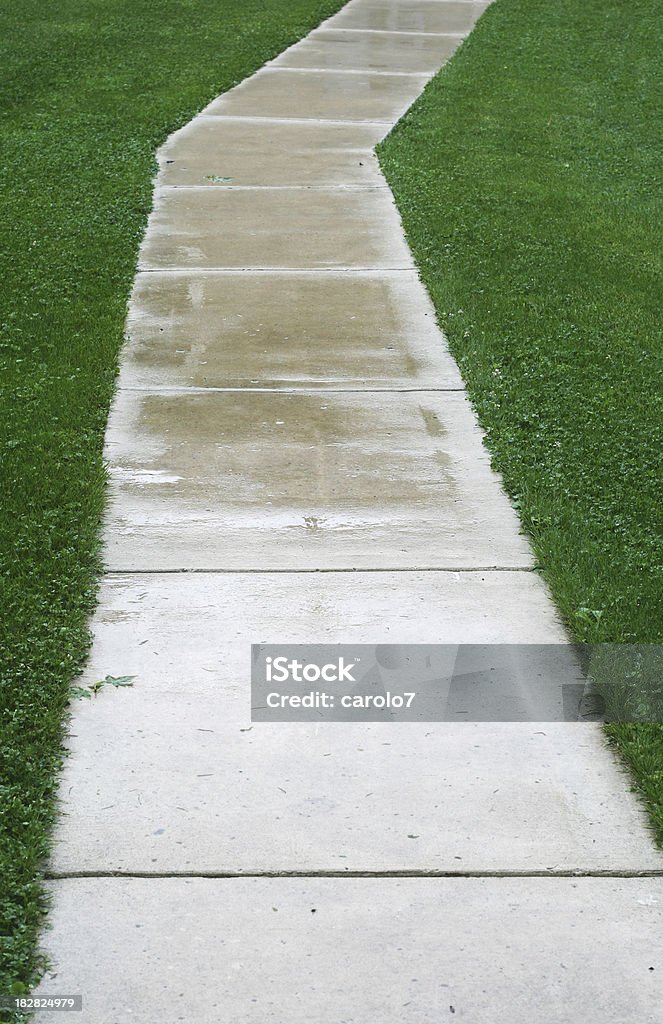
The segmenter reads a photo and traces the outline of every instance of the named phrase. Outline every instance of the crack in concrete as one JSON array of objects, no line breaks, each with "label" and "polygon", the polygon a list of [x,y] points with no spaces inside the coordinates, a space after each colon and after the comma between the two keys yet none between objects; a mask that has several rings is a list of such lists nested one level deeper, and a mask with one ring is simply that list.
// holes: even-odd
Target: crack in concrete
[{"label": "crack in concrete", "polygon": [[535,572],[537,567],[531,566],[453,567],[443,566],[411,567],[374,567],[357,569],[353,568],[295,568],[291,569],[273,568],[225,568],[195,567],[144,569],[107,569],[104,575],[150,575],[167,573],[226,574],[271,574],[275,573],[297,575],[304,573],[354,573],[358,575],[366,573],[413,573],[436,572],[463,573],[498,572]]},{"label": "crack in concrete", "polygon": [[476,870],[412,869],[368,870],[353,869],[343,870],[330,869],[308,870],[185,871],[125,871],[121,870],[89,871],[45,872],[44,878],[49,881],[92,878],[124,878],[157,879],[208,878],[212,879],[279,878],[373,878],[381,879],[396,878],[537,878],[663,878],[663,868],[642,870],[628,869],[594,869],[572,868],[568,869]]}]

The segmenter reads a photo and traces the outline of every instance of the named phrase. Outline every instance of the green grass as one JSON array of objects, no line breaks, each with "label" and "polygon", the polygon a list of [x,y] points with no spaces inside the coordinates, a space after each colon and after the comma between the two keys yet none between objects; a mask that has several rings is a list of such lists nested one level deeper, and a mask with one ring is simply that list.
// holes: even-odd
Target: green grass
[{"label": "green grass", "polygon": [[155,149],[171,131],[180,126],[216,94],[233,86],[341,6],[341,0],[144,0],[24,0],[19,4],[4,0],[0,5],[0,174],[2,181],[0,308],[0,493],[0,603],[0,994],[17,982],[29,985],[35,978],[34,940],[44,907],[37,874],[53,816],[53,786],[60,759],[61,729],[70,683],[89,646],[86,621],[93,604],[98,566],[97,538],[105,484],[101,447],[137,250],[150,208]]},{"label": "green grass", "polygon": [[[663,344],[660,331],[660,122],[660,83],[663,72],[662,7],[656,0],[583,0],[496,0],[461,50],[379,148],[381,164],[395,194],[408,238],[485,430],[494,461],[532,539],[540,567],[573,636],[582,642],[659,643],[663,640]],[[663,730],[659,725],[610,725],[609,733],[634,771],[660,838],[663,834]],[[619,717],[630,696],[623,692],[611,710]]]}]

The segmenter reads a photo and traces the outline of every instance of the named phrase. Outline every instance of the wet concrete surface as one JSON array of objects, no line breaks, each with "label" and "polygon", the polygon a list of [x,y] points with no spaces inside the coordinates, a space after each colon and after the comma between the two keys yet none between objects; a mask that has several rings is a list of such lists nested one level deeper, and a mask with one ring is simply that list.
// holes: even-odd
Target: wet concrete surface
[{"label": "wet concrete surface", "polygon": [[250,118],[210,117],[199,117],[174,135],[160,151],[160,183],[164,186],[192,186],[216,189],[234,185],[301,186],[381,186],[385,184],[372,149],[387,131],[384,125],[273,121],[262,121]]},{"label": "wet concrete surface", "polygon": [[462,387],[460,375],[441,338],[430,301],[415,272],[333,273],[313,274],[280,272],[261,274],[210,273],[140,274],[136,281],[130,309],[120,382],[123,387],[341,388],[366,390]]},{"label": "wet concrete surface", "polygon": [[106,565],[113,570],[176,568],[402,568],[521,567],[533,564],[527,543],[519,533],[517,520],[492,470],[467,398],[460,392],[399,394],[238,392],[177,395],[120,391],[109,426],[106,451],[112,484],[106,531]]},{"label": "wet concrete surface", "polygon": [[359,74],[347,74],[336,71],[312,71],[278,68],[272,65],[258,75],[248,79],[234,90],[214,101],[206,108],[205,113],[247,116],[323,119],[340,119],[348,122],[373,121],[395,122],[419,95],[430,75],[406,76],[395,74],[376,74],[366,71]]},{"label": "wet concrete surface", "polygon": [[161,192],[157,197],[140,258],[140,269],[231,268],[285,269],[290,268],[330,269],[341,267],[379,269],[413,268],[412,257],[400,231],[400,222],[390,191],[385,189],[326,190],[228,189],[172,190]]},{"label": "wet concrete surface", "polygon": [[485,9],[489,6],[489,2],[441,2],[437,0],[362,0],[362,3],[349,3],[333,18],[334,29],[344,29],[416,33],[467,34]]},{"label": "wet concrete surface", "polygon": [[434,73],[443,61],[449,58],[457,47],[459,41],[455,37],[367,32],[352,32],[321,29],[285,53],[274,62],[274,67],[353,69],[357,68],[398,73]]}]

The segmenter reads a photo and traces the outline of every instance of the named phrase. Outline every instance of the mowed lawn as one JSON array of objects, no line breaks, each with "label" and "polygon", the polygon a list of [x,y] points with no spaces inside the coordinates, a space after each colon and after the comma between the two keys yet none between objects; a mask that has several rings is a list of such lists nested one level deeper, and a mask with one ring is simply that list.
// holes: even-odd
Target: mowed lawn
[{"label": "mowed lawn", "polygon": [[123,332],[125,310],[140,241],[150,207],[155,148],[216,94],[233,86],[341,6],[341,0],[63,0],[53,4],[40,0],[2,1],[0,8],[0,173],[2,177],[0,313],[0,580],[1,584],[0,689],[0,995],[35,978],[34,940],[44,904],[36,878],[53,815],[53,786],[60,759],[61,727],[71,681],[89,645],[86,622],[93,604],[98,566],[98,529],[104,494],[102,440]]},{"label": "mowed lawn", "polygon": [[[494,461],[532,539],[540,566],[573,637],[583,642],[660,643],[663,639],[663,348],[661,329],[661,82],[663,78],[663,7],[653,0],[496,0],[452,62],[437,77],[377,152],[401,211],[406,233],[485,430]],[[659,838],[663,838],[663,726],[623,724],[608,727],[646,797]],[[613,696],[613,714],[629,718],[638,696],[625,689]]]}]

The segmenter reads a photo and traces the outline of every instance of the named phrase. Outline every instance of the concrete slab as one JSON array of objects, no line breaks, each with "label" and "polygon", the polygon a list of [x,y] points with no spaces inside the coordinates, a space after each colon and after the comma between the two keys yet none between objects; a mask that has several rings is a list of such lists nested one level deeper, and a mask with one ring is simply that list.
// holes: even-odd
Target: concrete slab
[{"label": "concrete slab", "polygon": [[159,152],[160,183],[165,186],[202,186],[216,189],[229,185],[314,185],[385,185],[372,149],[385,133],[384,125],[270,121],[258,122],[254,119],[219,117],[198,117],[171,137]]},{"label": "concrete slab", "polygon": [[490,3],[486,2],[473,3],[469,0],[401,0],[362,0],[349,3],[326,24],[335,29],[358,29],[380,31],[467,34]]},{"label": "concrete slab", "polygon": [[468,401],[462,393],[336,393],[220,392],[180,394],[120,391],[106,433],[111,487],[106,533],[106,564],[113,570],[206,569],[309,569],[519,567],[533,564],[527,541],[519,534],[517,519],[492,470]]},{"label": "concrete slab", "polygon": [[655,851],[643,826],[643,817],[597,727],[588,724],[348,723],[318,727],[304,724],[254,724],[250,722],[249,667],[251,642],[492,642],[498,637],[511,641],[564,642],[542,584],[534,574],[482,573],[242,573],[128,575],[106,579],[94,624],[95,644],[83,684],[110,675],[135,674],[133,688],[103,690],[94,700],[75,702],[69,740],[73,755],[66,765],[61,788],[63,813],[51,866],[56,872],[345,871],[628,870],[663,869],[663,855]]},{"label": "concrete slab", "polygon": [[430,301],[415,272],[382,272],[357,274],[284,272],[247,274],[206,272],[140,274],[135,283],[127,325],[128,341],[123,353],[120,387],[345,388],[367,390],[411,388],[462,388],[460,375],[437,326]]},{"label": "concrete slab", "polygon": [[271,65],[278,67],[305,68],[354,69],[408,73],[431,73],[437,71],[458,46],[458,39],[454,37],[386,33],[337,31],[332,28],[324,28],[310,34],[306,39],[287,50]]},{"label": "concrete slab", "polygon": [[[376,871],[522,871],[663,871],[663,859],[646,837],[642,817],[631,798],[614,802],[615,787],[625,788],[596,725],[493,725],[415,724],[345,724],[318,732],[305,724],[253,725],[247,719],[230,722],[219,700],[142,695],[130,690],[111,693],[78,709],[72,740],[74,756],[63,776],[64,812],[51,868],[58,873],[142,873]],[[118,701],[126,728],[117,729]]]},{"label": "concrete slab", "polygon": [[[642,814],[628,793],[598,726],[582,723],[340,723],[317,726],[307,723],[252,723],[231,706],[232,697],[150,693],[149,680],[137,680],[133,689],[111,691],[77,708],[71,739],[73,758],[63,773],[64,812],[51,865],[55,872],[169,873],[295,871],[523,871],[635,871],[663,868],[663,858],[646,835]],[[186,692],[189,673],[179,682]]]},{"label": "concrete slab", "polygon": [[86,683],[110,674],[134,674],[142,681],[135,692],[181,696],[184,678],[187,697],[229,695],[245,718],[249,705],[248,652],[250,643],[501,643],[565,643],[566,636],[540,577],[532,572],[428,572],[388,573],[186,573],[114,574],[104,578],[93,626],[95,642],[84,677]]},{"label": "concrete slab", "polygon": [[329,269],[343,267],[381,269],[413,267],[413,260],[402,234],[399,217],[389,189],[332,190],[228,189],[171,190],[157,194],[148,230],[141,251],[139,269],[236,268],[294,268]]},{"label": "concrete slab", "polygon": [[350,122],[365,121],[385,121],[390,126],[402,115],[420,93],[430,76],[411,76],[363,73],[350,75],[333,71],[307,71],[279,68],[272,65],[214,101],[205,110],[205,114],[345,120]]},{"label": "concrete slab", "polygon": [[[318,1022],[433,1024],[448,1020],[480,1024],[502,1020],[520,1024],[563,1024],[580,1019],[588,1024],[658,1024],[663,996],[663,968],[660,952],[661,879],[484,879],[478,878],[202,879],[82,879],[53,883],[53,929],[44,936],[46,950],[58,961],[66,949],[66,963],[44,981],[40,993],[82,992],[84,1011],[76,1015],[79,1024],[158,1024],[180,1021],[214,1024],[224,1020],[245,1024],[308,1024]],[[39,1024],[51,1024],[52,1013],[36,1017]]]}]

